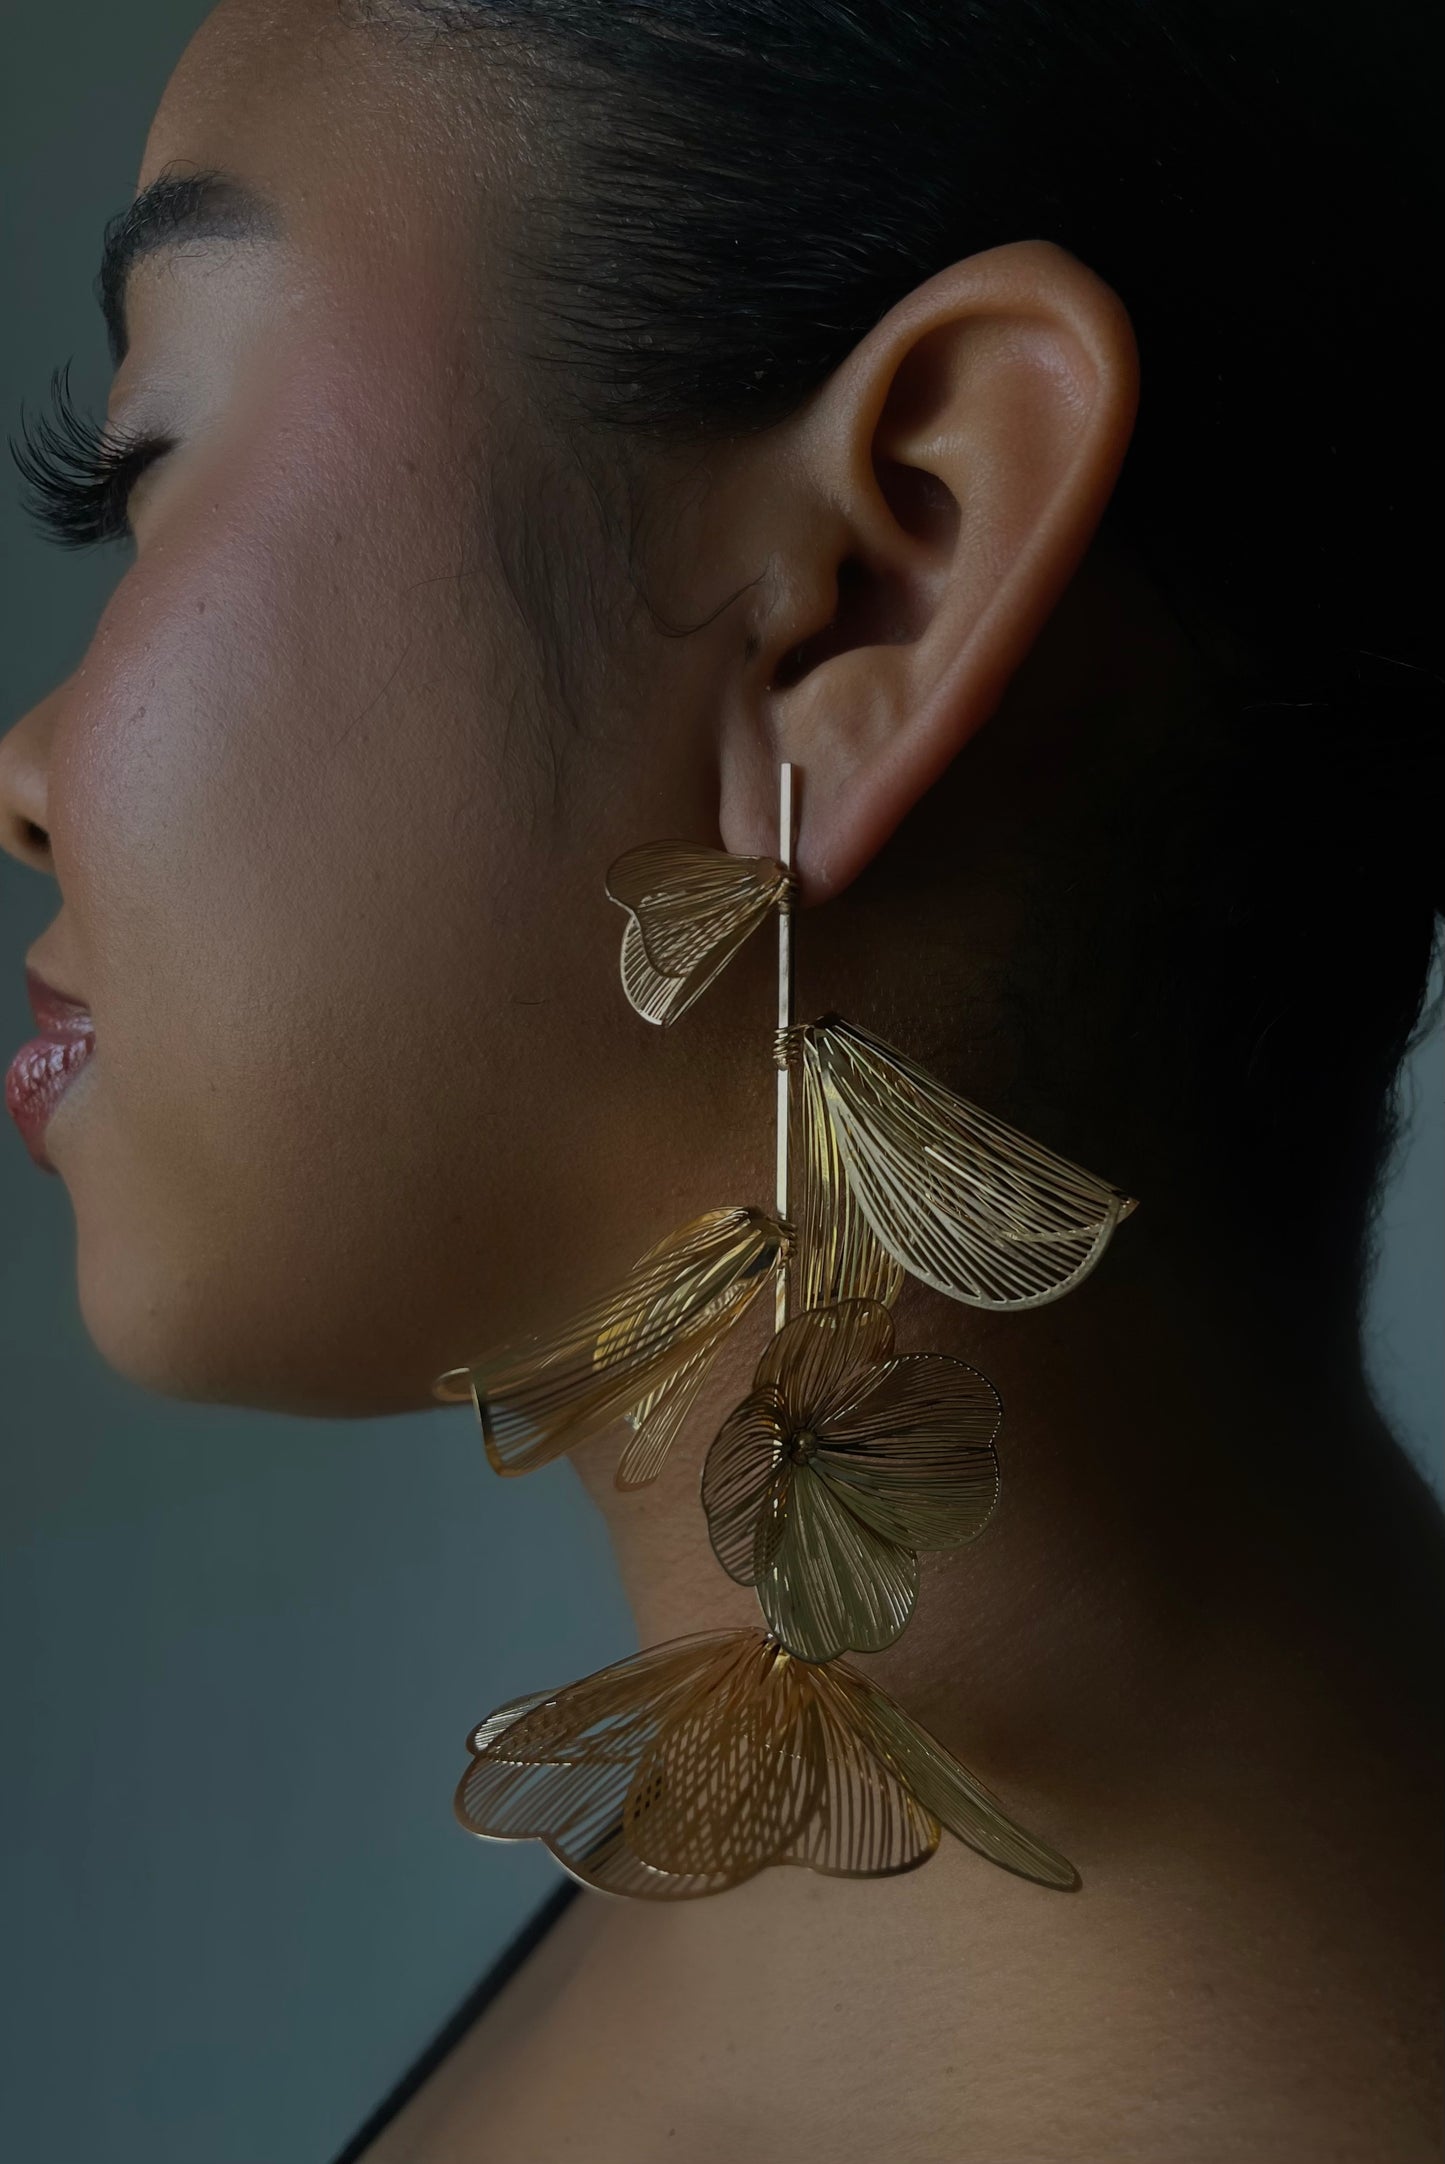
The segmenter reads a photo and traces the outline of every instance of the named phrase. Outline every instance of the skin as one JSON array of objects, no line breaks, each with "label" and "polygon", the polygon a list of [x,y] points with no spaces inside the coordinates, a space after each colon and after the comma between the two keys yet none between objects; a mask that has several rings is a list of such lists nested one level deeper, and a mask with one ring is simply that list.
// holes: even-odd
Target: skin
[{"label": "skin", "polygon": [[[370,2164],[893,2156],[997,2164],[1425,2159],[1438,2155],[1434,1927],[1419,1890],[1438,1873],[1438,1524],[1367,1401],[1355,1342],[1298,1256],[1286,1274],[1249,1192],[1182,1138],[1116,954],[1142,888],[1138,864],[1109,872],[1121,790],[1162,865],[1178,845],[1148,814],[1153,781],[1209,755],[1187,633],[1099,524],[1132,432],[1140,373],[1127,311],[1096,274],[1052,244],[1025,239],[954,264],[898,303],[796,416],[765,433],[585,476],[543,404],[500,252],[527,182],[528,117],[455,54],[342,22],[332,0],[224,0],[184,54],[152,126],[138,180],[195,164],[233,169],[281,206],[285,238],[150,257],[136,269],[111,418],[181,439],[135,491],[136,552],[78,669],[0,743],[0,833],[60,895],[33,966],[92,1007],[98,1047],[46,1136],[75,1212],[80,1300],[92,1338],[117,1371],[166,1396],[350,1416],[429,1406],[431,1378],[573,1301],[698,1210],[771,1194],[772,1070],[762,1057],[772,955],[757,941],[674,1032],[647,1031],[622,1001],[604,867],[635,842],[671,834],[771,853],[778,758],[800,766],[800,1013],[835,1007],[898,1039],[971,1095],[1147,1199],[1085,1288],[1027,1317],[988,1317],[910,1285],[897,1305],[899,1344],[972,1359],[1004,1395],[1005,1504],[978,1551],[930,1562],[917,1618],[878,1676],[1081,1870],[1081,1894],[1044,1894],[950,1843],[912,1878],[859,1885],[786,1870],[673,1912],[584,1899],[373,2151]],[[612,1525],[643,1643],[755,1618],[708,1553],[689,1443],[643,1497],[615,1495],[613,1436],[578,1461]],[[695,1437],[742,1396],[767,1325],[759,1315],[713,1370]]]}]

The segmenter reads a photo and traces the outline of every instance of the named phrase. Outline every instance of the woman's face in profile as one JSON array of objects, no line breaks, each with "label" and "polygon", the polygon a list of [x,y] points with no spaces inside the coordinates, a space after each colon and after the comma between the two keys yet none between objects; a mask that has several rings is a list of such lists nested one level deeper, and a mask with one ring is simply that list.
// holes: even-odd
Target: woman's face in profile
[{"label": "woman's face in profile", "polygon": [[[1393,513],[1422,403],[1392,351],[1403,162],[1331,163],[1332,116],[1369,108],[1364,44],[1315,99],[1316,31],[1280,7],[1222,26],[1208,10],[788,0],[221,0],[181,59],[150,130],[105,297],[120,331],[106,436],[136,450],[130,561],[76,670],[0,741],[0,842],[57,882],[30,968],[94,1019],[94,1044],[43,1138],[74,1208],[83,1320],[103,1361],[155,1395],[342,1417],[431,1408],[436,1379],[469,1371],[488,1459],[508,1474],[566,1452],[608,1520],[641,1651],[569,1683],[523,1664],[471,1728],[453,1809],[485,1840],[539,1839],[585,1885],[678,1907],[650,1941],[618,1909],[555,1944],[457,2078],[443,2066],[408,2156],[729,2156],[769,2145],[834,2156],[1257,2155],[1394,2154],[1423,2116],[1425,1810],[1439,1788],[1423,1673],[1438,1633],[1439,1523],[1372,1405],[1358,1337],[1362,1229],[1433,926],[1407,729],[1354,663],[1395,651]],[[796,858],[765,898],[777,938],[750,941],[675,1031],[645,1028],[624,997],[608,867],[649,841],[719,842],[733,859],[778,848],[779,767],[800,785]],[[767,1203],[781,1221],[738,1263],[675,1239],[703,1211]],[[323,1802],[373,1833],[405,1802],[326,1762]],[[697,935],[716,867],[644,895]],[[477,1637],[531,1662],[512,1602],[526,1553]],[[209,1721],[214,1750],[262,1737],[242,1660],[243,1719]],[[152,1552],[123,1520],[120,1606]]]},{"label": "woman's face in profile", "polygon": [[[138,181],[224,169],[272,206],[253,236],[185,237],[136,261],[125,300],[129,345],[109,402],[112,428],[173,439],[137,481],[130,510],[137,549],[78,668],[11,735],[10,795],[48,835],[60,905],[31,966],[92,1010],[97,1050],[51,1120],[45,1144],[77,1213],[81,1302],[95,1342],[120,1371],[166,1393],[344,1413],[426,1404],[431,1377],[512,1328],[597,1224],[644,1239],[667,1205],[636,1176],[678,1106],[680,1067],[661,1072],[616,989],[617,919],[601,888],[611,858],[688,809],[661,735],[639,752],[662,678],[621,725],[559,683],[520,593],[536,431],[512,352],[501,277],[505,187],[484,119],[417,47],[342,24],[334,0],[226,0],[192,42],[153,121]],[[497,533],[496,497],[514,505],[511,535]],[[563,634],[582,646],[585,595]]]}]

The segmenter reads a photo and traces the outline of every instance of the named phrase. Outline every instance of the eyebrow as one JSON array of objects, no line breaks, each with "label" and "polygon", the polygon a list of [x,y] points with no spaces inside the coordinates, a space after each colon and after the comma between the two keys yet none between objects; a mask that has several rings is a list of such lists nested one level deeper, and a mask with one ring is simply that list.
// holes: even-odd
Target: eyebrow
[{"label": "eyebrow", "polygon": [[186,176],[162,174],[138,194],[126,208],[110,219],[104,230],[101,264],[93,288],[105,321],[113,368],[119,366],[127,351],[126,288],[131,269],[140,258],[191,241],[263,242],[278,237],[283,227],[276,205],[233,174],[219,168],[207,168]]}]

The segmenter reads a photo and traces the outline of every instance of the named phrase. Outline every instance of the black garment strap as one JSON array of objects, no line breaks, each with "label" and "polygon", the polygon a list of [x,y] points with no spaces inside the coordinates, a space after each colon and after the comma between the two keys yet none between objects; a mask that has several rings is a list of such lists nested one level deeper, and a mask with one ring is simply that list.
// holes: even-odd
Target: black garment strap
[{"label": "black garment strap", "polygon": [[331,2164],[361,2164],[366,2152],[531,1955],[582,1889],[569,1879],[553,1892],[510,1942],[482,1978]]}]

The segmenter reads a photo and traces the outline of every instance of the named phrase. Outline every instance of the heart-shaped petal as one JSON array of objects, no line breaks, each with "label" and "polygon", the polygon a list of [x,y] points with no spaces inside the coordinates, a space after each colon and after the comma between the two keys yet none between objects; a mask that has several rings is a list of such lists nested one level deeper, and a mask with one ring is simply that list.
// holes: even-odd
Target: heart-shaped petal
[{"label": "heart-shaped petal", "polygon": [[630,916],[622,947],[621,972],[625,994],[640,1016],[659,1025],[673,1022],[699,997],[793,883],[790,874],[772,858],[740,856],[689,842],[665,841],[640,845],[616,860],[607,873],[606,891]]}]

